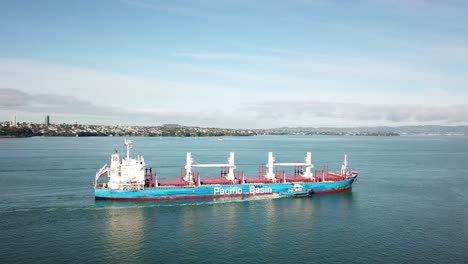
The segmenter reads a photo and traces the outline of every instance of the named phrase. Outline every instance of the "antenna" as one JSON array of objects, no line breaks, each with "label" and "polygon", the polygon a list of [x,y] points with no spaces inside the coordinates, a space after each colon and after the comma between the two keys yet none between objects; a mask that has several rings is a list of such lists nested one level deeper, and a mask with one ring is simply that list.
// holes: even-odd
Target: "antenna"
[{"label": "antenna", "polygon": [[129,160],[130,156],[130,149],[132,149],[133,140],[129,140],[125,139],[125,143],[127,150],[127,160]]}]

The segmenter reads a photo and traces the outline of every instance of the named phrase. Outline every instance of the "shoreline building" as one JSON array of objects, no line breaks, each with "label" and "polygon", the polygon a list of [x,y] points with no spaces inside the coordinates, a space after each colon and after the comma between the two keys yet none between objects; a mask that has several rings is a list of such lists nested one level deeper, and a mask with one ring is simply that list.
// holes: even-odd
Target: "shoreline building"
[{"label": "shoreline building", "polygon": [[47,126],[50,125],[50,117],[51,116],[47,115],[46,114],[44,122],[46,126],[47,124]]},{"label": "shoreline building", "polygon": [[15,115],[14,113],[12,120],[11,126],[16,127],[17,125],[16,113]]}]

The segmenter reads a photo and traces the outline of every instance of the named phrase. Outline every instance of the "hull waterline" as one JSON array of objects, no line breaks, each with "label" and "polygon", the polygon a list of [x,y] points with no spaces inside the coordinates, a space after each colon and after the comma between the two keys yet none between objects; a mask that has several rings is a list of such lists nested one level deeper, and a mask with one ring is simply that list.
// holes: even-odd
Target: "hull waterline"
[{"label": "hull waterline", "polygon": [[[159,201],[178,200],[201,199],[232,197],[241,197],[260,196],[280,194],[286,192],[290,187],[291,183],[273,183],[271,184],[244,184],[222,185],[211,185],[191,187],[159,187],[149,188],[142,190],[121,190],[95,189],[95,200],[101,200],[128,201]],[[314,194],[324,194],[351,191],[353,183],[357,176],[353,176],[342,181],[328,182],[296,182],[302,185],[305,189],[309,189]]]}]

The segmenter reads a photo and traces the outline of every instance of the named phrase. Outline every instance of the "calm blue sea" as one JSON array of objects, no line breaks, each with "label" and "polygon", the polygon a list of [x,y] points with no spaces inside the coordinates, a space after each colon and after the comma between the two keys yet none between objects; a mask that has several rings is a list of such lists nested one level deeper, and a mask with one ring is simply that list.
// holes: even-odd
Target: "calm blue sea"
[{"label": "calm blue sea", "polygon": [[[93,182],[96,171],[110,160],[110,155],[115,149],[124,151],[123,138],[117,137],[66,138],[38,137],[20,139],[0,139],[0,263],[348,263],[468,263],[468,137],[346,137],[324,136],[259,136],[255,137],[226,137],[223,142],[212,138],[134,138],[134,153],[144,155],[147,164],[156,170],[160,178],[178,177],[187,151],[191,151],[195,161],[201,163],[220,163],[226,161],[230,151],[235,151],[238,170],[244,170],[247,175],[257,175],[257,165],[266,163],[268,151],[273,151],[278,162],[303,161],[306,151],[312,151],[313,164],[318,168],[325,164],[330,165],[330,170],[338,170],[344,154],[348,154],[349,167],[361,173],[351,192],[313,196],[309,198],[246,199],[135,203],[94,201]],[[201,169],[201,175],[219,176],[218,169]]]}]

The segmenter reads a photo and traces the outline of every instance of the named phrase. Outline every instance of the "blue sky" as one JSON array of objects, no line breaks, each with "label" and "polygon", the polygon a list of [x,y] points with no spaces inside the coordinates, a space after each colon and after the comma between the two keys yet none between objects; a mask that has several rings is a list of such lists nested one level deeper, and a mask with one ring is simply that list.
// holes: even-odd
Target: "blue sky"
[{"label": "blue sky", "polygon": [[9,120],[16,113],[18,120],[40,122],[46,114],[50,114],[53,122],[108,124],[153,125],[168,123],[202,126],[257,128],[288,126],[332,126],[419,125],[423,124],[468,125],[468,1],[319,1],[211,1],[205,0],[177,1],[123,0],[77,1],[0,1],[0,120]]}]

